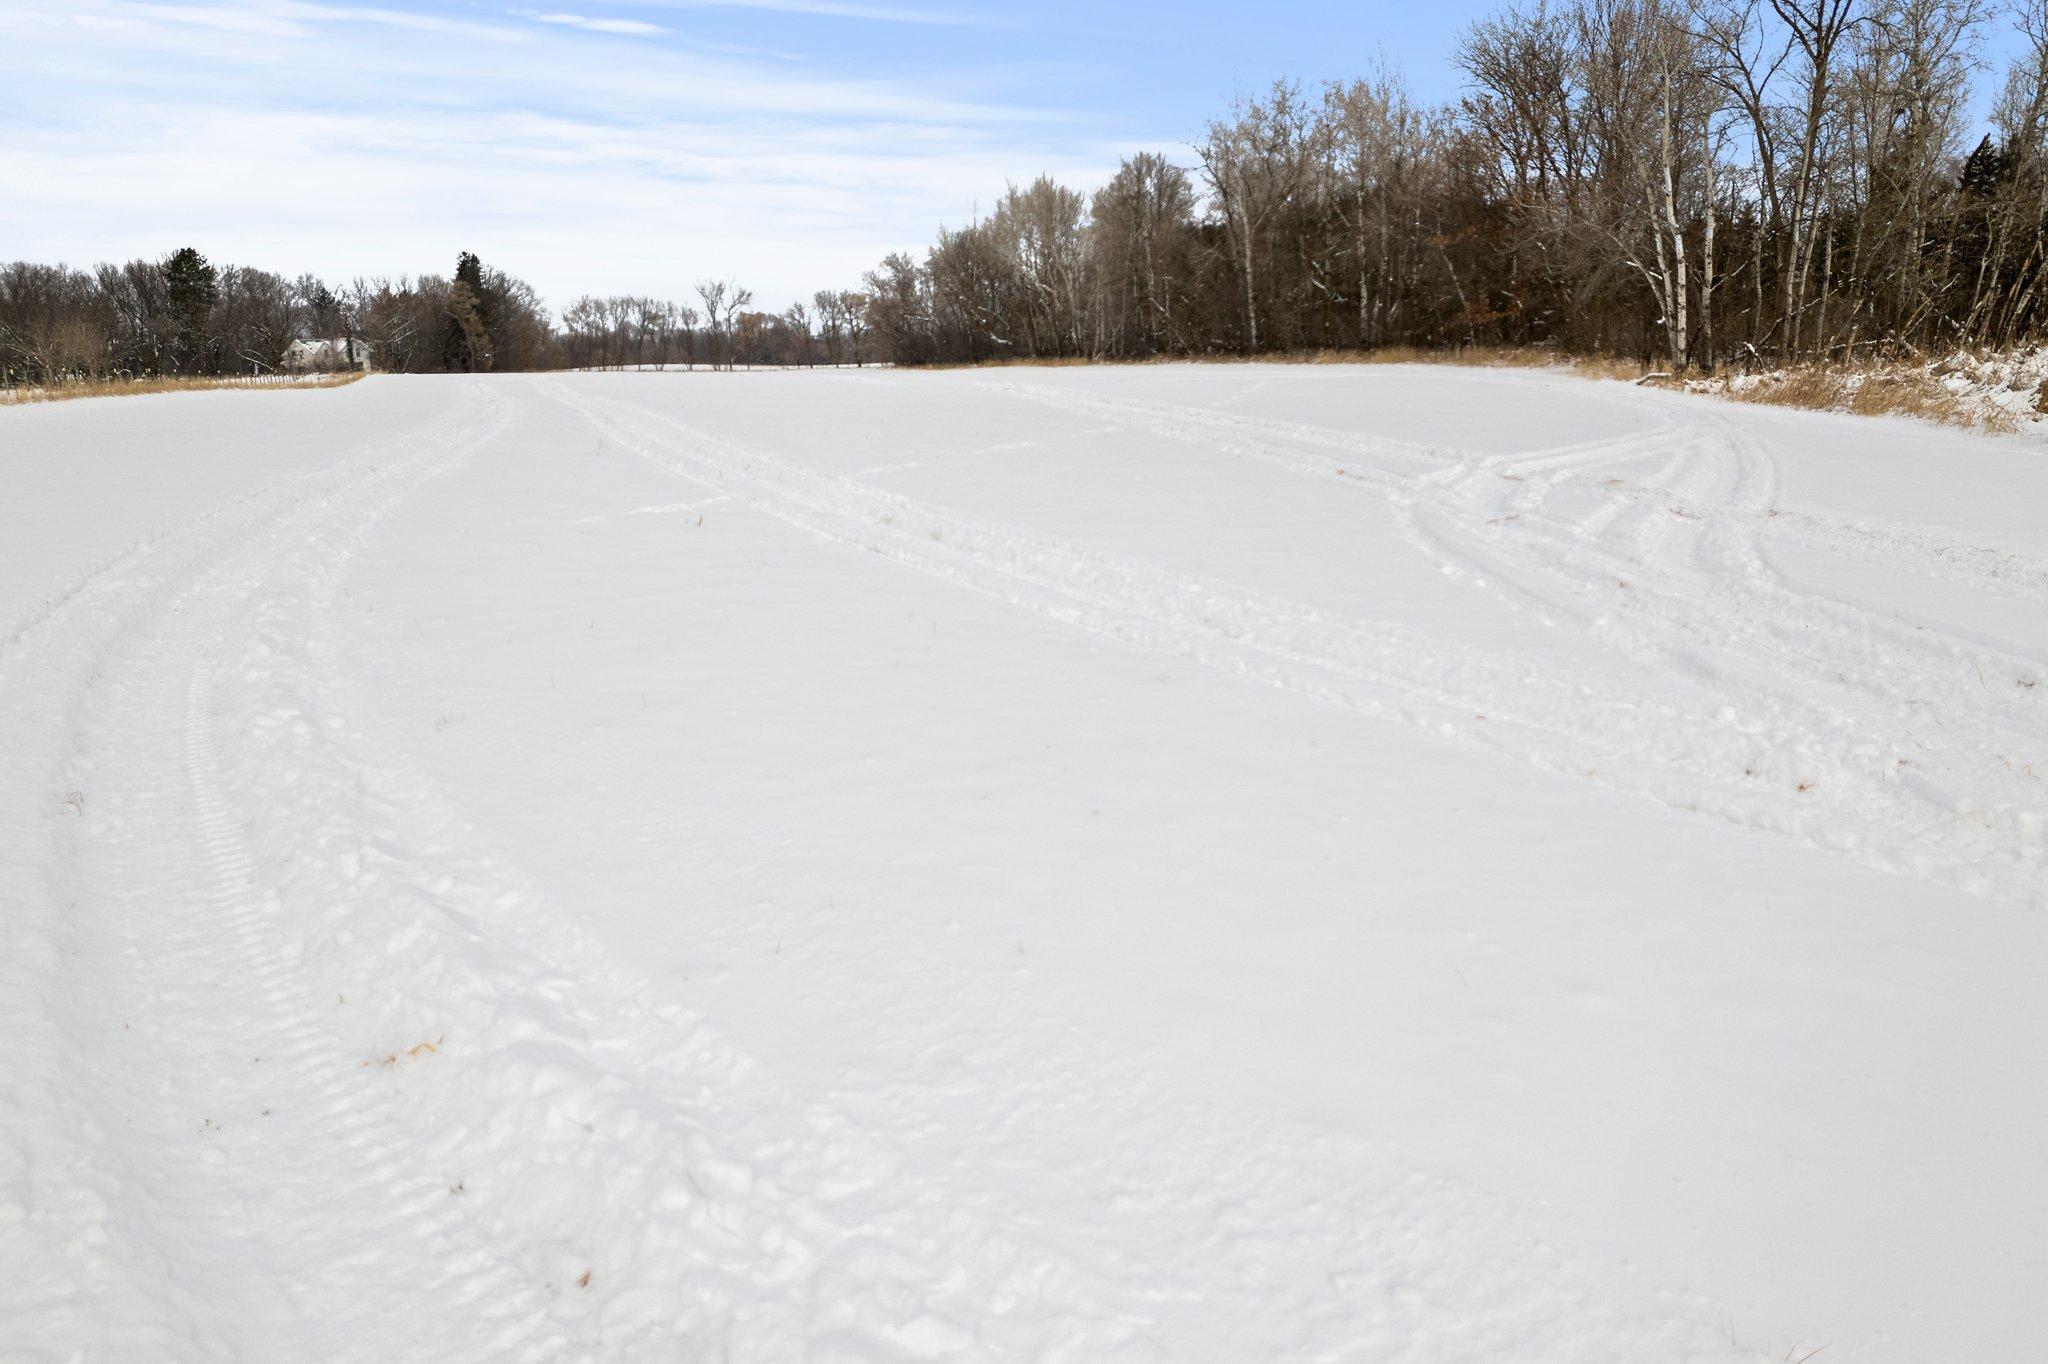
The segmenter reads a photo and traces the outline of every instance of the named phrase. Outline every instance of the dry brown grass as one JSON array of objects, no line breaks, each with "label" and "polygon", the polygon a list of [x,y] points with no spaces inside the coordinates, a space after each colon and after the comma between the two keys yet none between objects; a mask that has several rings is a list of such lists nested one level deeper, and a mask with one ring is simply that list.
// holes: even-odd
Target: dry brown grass
[{"label": "dry brown grass", "polygon": [[1331,362],[1378,364],[1440,364],[1490,368],[1516,368],[1558,370],[1585,377],[1637,381],[1651,371],[1639,361],[1601,354],[1574,355],[1539,347],[1489,347],[1471,346],[1436,349],[1409,347],[1389,347],[1362,353],[1329,353]]},{"label": "dry brown grass", "polygon": [[1916,367],[1846,370],[1824,365],[1807,365],[1760,376],[1756,382],[1738,387],[1724,386],[1714,390],[1737,401],[1813,410],[1881,416],[1905,416],[1968,429],[2007,433],[2020,429],[2014,414],[1992,405],[1971,403],[1948,390],[1932,372]]},{"label": "dry brown grass", "polygon": [[299,376],[246,376],[200,377],[170,376],[129,379],[101,379],[70,381],[49,385],[0,388],[0,405],[16,405],[87,398],[227,389],[301,390],[335,388],[353,383],[365,376],[360,372]]}]

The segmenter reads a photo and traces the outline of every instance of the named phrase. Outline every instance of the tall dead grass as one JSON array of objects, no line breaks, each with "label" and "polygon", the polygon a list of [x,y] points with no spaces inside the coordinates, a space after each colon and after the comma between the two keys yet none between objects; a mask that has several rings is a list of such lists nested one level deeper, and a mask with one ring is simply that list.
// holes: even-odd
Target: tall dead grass
[{"label": "tall dead grass", "polygon": [[1638,381],[1651,371],[1639,361],[1603,354],[1568,354],[1542,347],[1470,346],[1439,349],[1397,346],[1361,353],[1319,352],[1316,363],[1415,364],[1438,364],[1490,368],[1511,368],[1556,370],[1591,378]]},{"label": "tall dead grass", "polygon": [[324,389],[345,386],[365,377],[360,371],[322,375],[292,376],[230,376],[210,377],[164,376],[127,379],[108,378],[60,382],[55,384],[0,388],[0,406],[89,398],[228,389],[260,389],[273,390]]},{"label": "tall dead grass", "polygon": [[1919,366],[1848,370],[1816,363],[1764,374],[1746,383],[1720,383],[1707,390],[1738,401],[1784,407],[1877,416],[1907,416],[1946,425],[1998,433],[2019,431],[2021,422],[2013,412],[1990,403],[1973,402],[1949,390],[1936,375]]}]

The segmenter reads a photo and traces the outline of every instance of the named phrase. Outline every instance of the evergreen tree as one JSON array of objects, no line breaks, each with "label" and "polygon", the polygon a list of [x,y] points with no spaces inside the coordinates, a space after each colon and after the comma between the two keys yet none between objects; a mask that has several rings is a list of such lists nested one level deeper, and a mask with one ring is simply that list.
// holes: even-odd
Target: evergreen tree
[{"label": "evergreen tree", "polygon": [[2009,179],[2013,166],[2013,159],[2009,151],[2000,147],[1992,136],[1987,134],[1982,139],[1976,149],[1965,159],[1960,177],[1961,187],[1967,195],[1979,198],[1987,198],[1996,193],[2000,185]]},{"label": "evergreen tree", "polygon": [[490,369],[493,357],[490,308],[480,258],[472,252],[460,252],[454,280],[449,290],[447,307],[449,322],[444,345],[444,362],[450,370],[477,372]]},{"label": "evergreen tree", "polygon": [[204,368],[210,319],[218,297],[218,276],[216,268],[195,248],[185,247],[173,252],[161,265],[172,332],[171,358],[173,366],[181,372],[198,372]]}]

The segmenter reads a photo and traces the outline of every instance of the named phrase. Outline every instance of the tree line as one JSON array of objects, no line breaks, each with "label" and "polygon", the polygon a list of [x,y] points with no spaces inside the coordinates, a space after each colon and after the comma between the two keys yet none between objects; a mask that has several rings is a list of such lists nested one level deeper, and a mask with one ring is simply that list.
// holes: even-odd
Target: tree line
[{"label": "tree line", "polygon": [[[1424,107],[1391,68],[1311,91],[1284,81],[1210,122],[1187,168],[1154,153],[1132,156],[1091,196],[1045,179],[1007,191],[988,215],[944,232],[922,257],[894,254],[866,277],[870,322],[899,361],[977,361],[1008,356],[1134,357],[1387,346],[1530,345],[1646,358],[1679,370],[1965,345],[2007,346],[2039,336],[2048,285],[2048,0],[1997,9],[1993,0],[1556,0],[1506,6],[1468,27],[1454,52],[1466,93],[1448,105]],[[2020,54],[1997,77],[1987,128],[1971,126],[1984,42],[1998,23],[2011,22]]]},{"label": "tree line", "polygon": [[411,373],[697,364],[712,366],[857,364],[886,359],[873,343],[861,294],[829,291],[775,315],[753,310],[753,292],[727,279],[697,285],[696,306],[644,297],[578,298],[554,323],[532,287],[464,251],[451,277],[359,278],[338,288],[310,274],[291,279],[255,268],[212,264],[197,248],[185,247],[164,257],[84,270],[18,261],[0,266],[0,381],[262,374],[293,369],[374,369]]},{"label": "tree line", "polygon": [[85,270],[19,261],[0,266],[0,369],[27,379],[232,375],[270,372],[289,367],[308,342],[339,341],[320,367],[354,367],[359,360],[400,372],[540,368],[550,357],[554,336],[539,298],[529,286],[463,252],[451,277],[358,279],[338,289],[309,274],[292,279],[252,267],[214,265],[196,248],[184,247],[159,260],[138,260]]},{"label": "tree line", "polygon": [[[919,252],[892,253],[859,283],[770,314],[733,280],[706,280],[690,301],[581,297],[551,319],[530,287],[464,254],[453,276],[355,281],[343,288],[209,263],[195,250],[88,272],[22,263],[0,267],[0,365],[31,373],[232,373],[284,364],[295,339],[341,337],[395,371],[701,364],[937,363],[1056,357],[1119,358],[1409,346],[1528,345],[1642,357],[1680,370],[2035,340],[2048,301],[2048,0],[1667,0],[1536,0],[1508,5],[1468,26],[1453,54],[1465,91],[1446,105],[1424,105],[1390,66],[1312,91],[1287,81],[1238,101],[1205,128],[1190,166],[1153,152],[1132,155],[1092,194],[1039,177]],[[1973,127],[1986,40],[2006,24],[2018,55],[1990,78],[1988,127]]]},{"label": "tree line", "polygon": [[684,364],[731,368],[736,364],[801,366],[860,364],[889,359],[870,334],[866,296],[854,291],[818,291],[810,304],[796,303],[778,314],[755,310],[753,292],[730,280],[708,280],[695,285],[694,304],[640,296],[581,297],[564,310],[556,346],[556,361],[574,368],[610,368]]}]

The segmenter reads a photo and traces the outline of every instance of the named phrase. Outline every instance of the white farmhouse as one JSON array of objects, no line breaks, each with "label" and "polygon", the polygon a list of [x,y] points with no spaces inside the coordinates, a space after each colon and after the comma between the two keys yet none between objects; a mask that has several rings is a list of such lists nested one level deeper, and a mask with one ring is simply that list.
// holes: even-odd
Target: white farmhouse
[{"label": "white farmhouse", "polygon": [[294,341],[286,348],[281,367],[288,372],[331,372],[355,369],[369,372],[372,368],[369,343],[359,338],[352,342],[353,361],[351,361],[351,341],[345,337],[331,339]]}]

